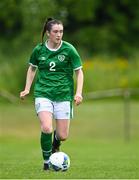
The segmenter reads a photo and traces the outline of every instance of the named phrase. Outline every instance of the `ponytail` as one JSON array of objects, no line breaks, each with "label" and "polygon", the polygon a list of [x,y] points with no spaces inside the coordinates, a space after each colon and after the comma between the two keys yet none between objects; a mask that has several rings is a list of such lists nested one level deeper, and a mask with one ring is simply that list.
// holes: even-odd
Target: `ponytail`
[{"label": "ponytail", "polygon": [[45,22],[43,28],[41,39],[41,40],[43,44],[43,41],[44,35],[47,29],[47,23],[53,20],[53,18],[48,18]]}]

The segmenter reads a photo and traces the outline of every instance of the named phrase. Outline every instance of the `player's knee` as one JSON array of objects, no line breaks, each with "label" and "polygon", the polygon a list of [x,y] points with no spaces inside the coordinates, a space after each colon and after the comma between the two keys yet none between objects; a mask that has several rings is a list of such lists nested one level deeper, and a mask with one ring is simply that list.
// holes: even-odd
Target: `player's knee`
[{"label": "player's knee", "polygon": [[42,132],[49,134],[52,133],[52,127],[46,126],[42,126],[41,128]]},{"label": "player's knee", "polygon": [[59,134],[59,138],[61,141],[65,141],[68,137],[68,133],[61,133]]}]

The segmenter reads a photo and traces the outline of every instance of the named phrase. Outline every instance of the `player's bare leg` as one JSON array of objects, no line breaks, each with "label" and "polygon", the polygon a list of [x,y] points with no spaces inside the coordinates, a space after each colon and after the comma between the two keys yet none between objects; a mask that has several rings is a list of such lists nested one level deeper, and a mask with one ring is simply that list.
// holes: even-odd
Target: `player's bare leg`
[{"label": "player's bare leg", "polygon": [[61,141],[63,141],[67,139],[68,138],[69,130],[70,120],[64,119],[57,119],[56,122],[56,131],[55,129],[54,134],[52,148],[52,153],[58,152],[60,149]]}]

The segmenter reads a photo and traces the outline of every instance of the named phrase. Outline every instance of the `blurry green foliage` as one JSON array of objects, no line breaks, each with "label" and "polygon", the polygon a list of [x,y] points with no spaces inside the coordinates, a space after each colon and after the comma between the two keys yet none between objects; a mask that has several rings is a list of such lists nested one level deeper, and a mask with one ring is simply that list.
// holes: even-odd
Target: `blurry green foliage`
[{"label": "blurry green foliage", "polygon": [[121,88],[138,88],[139,86],[139,80],[138,71],[134,70],[136,69],[139,69],[139,61],[135,59],[132,61],[133,60],[128,61],[127,59],[123,58],[117,58],[107,57],[97,56],[86,60],[83,65],[84,72],[85,76],[84,88],[84,92],[90,92],[100,90],[112,89]]},{"label": "blurry green foliage", "polygon": [[4,0],[0,2],[0,35],[2,39],[2,37],[5,38],[13,38],[22,31],[23,26],[22,22],[23,14],[21,12],[22,8],[21,10],[20,2],[19,1],[11,0]]},{"label": "blurry green foliage", "polygon": [[64,23],[65,27],[65,32],[64,39],[69,41],[75,44],[80,50],[83,55],[97,54],[101,53],[110,54],[120,55],[128,57],[138,50],[139,46],[139,20],[139,0],[130,1],[132,0],[109,0],[105,1],[99,0],[56,0],[13,0],[2,0],[0,3],[0,47],[5,53],[5,47],[7,47],[7,39],[9,44],[10,44],[13,50],[17,51],[18,48],[28,49],[29,45],[35,45],[40,39],[40,34],[42,30],[43,24],[46,18],[51,16],[57,18],[61,19]]},{"label": "blurry green foliage", "polygon": [[[28,60],[34,46],[41,41],[41,33],[45,19],[48,17],[52,17],[60,19],[64,22],[65,31],[64,34],[64,40],[71,42],[78,50],[83,60],[84,65],[85,81],[84,91],[88,92],[96,90],[124,87],[139,87],[138,71],[139,67],[138,59],[139,55],[138,53],[139,45],[139,0],[108,0],[106,1],[98,0],[33,0],[1,0],[0,3],[0,89],[5,90],[17,95],[24,87],[26,71],[28,64]],[[115,61],[115,57],[121,59]]]}]

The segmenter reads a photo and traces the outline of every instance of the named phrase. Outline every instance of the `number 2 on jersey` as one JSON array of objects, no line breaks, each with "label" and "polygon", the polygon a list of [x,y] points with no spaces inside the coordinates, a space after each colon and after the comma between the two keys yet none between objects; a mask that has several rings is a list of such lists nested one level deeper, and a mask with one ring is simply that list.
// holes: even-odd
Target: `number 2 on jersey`
[{"label": "number 2 on jersey", "polygon": [[51,71],[56,71],[55,66],[56,66],[55,61],[54,63],[53,61],[49,63],[50,68],[48,69]]}]

